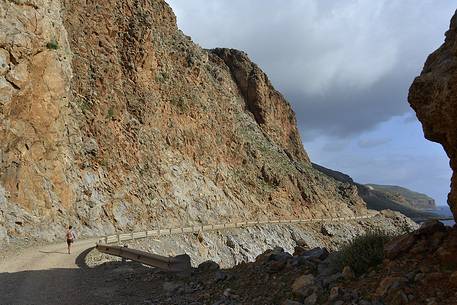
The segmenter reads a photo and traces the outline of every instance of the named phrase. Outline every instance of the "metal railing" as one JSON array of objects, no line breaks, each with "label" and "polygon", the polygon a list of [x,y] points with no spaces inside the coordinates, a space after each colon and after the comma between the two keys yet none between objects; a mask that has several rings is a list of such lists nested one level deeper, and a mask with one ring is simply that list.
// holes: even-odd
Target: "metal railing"
[{"label": "metal railing", "polygon": [[162,229],[160,228],[150,230],[135,232],[110,235],[107,235],[98,241],[96,248],[100,252],[128,259],[165,270],[176,272],[189,272],[191,268],[190,257],[186,254],[173,257],[167,257],[121,246],[114,246],[109,244],[125,241],[153,237],[159,237],[174,234],[197,233],[205,231],[222,230],[227,229],[253,227],[258,225],[279,224],[303,224],[315,222],[326,222],[345,221],[365,219],[373,217],[378,213],[362,216],[329,218],[307,219],[269,220],[259,221],[248,221],[229,223],[217,224],[197,225],[185,227],[171,228]]},{"label": "metal railing", "polygon": [[120,257],[158,268],[169,271],[176,272],[185,272],[191,270],[191,266],[190,257],[186,254],[173,257],[167,257],[138,250],[120,246],[116,246],[108,245],[97,244],[96,249],[101,252],[104,253]]},{"label": "metal railing", "polygon": [[242,228],[251,227],[259,225],[280,224],[302,224],[318,222],[326,222],[345,221],[365,219],[373,217],[377,214],[370,214],[370,215],[347,217],[324,218],[310,219],[265,220],[263,221],[246,221],[229,223],[217,224],[196,225],[184,227],[168,228],[159,228],[137,232],[113,234],[104,236],[99,240],[98,244],[106,244],[119,243],[123,241],[133,240],[153,237],[157,237],[175,234],[193,233],[197,233],[205,231],[223,230],[225,229]]}]

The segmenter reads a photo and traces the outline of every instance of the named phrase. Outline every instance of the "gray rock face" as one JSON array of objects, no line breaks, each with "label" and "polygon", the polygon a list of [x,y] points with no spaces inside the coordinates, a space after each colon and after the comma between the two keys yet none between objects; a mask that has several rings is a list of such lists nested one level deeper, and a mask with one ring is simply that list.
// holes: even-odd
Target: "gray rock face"
[{"label": "gray rock face", "polygon": [[0,48],[0,76],[1,76],[5,75],[8,70],[9,72],[10,56],[10,55],[8,51],[4,49]]}]

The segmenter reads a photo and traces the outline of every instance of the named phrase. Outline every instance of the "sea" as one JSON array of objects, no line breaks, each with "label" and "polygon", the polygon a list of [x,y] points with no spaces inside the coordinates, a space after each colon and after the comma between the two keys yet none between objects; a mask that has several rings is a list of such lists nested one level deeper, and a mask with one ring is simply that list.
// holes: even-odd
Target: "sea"
[{"label": "sea", "polygon": [[[448,216],[452,216],[452,213],[449,207],[450,206],[437,206],[438,209],[434,211],[434,212],[447,217]],[[453,226],[455,223],[455,221],[453,220],[445,220],[447,221],[442,221],[445,225],[449,226]]]}]

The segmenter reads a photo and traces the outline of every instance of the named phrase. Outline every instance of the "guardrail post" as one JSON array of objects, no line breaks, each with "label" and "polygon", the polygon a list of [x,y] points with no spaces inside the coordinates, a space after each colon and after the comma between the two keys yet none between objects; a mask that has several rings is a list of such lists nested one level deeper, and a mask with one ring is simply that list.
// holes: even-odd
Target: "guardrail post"
[{"label": "guardrail post", "polygon": [[131,239],[132,240],[134,240],[133,232],[130,233]]},{"label": "guardrail post", "polygon": [[120,239],[120,234],[117,234],[117,241],[120,245],[121,240]]},{"label": "guardrail post", "polygon": [[106,245],[108,242],[108,237],[106,236],[104,237],[105,243]]},{"label": "guardrail post", "polygon": [[[122,263],[126,263],[126,258],[122,257]],[[128,245],[126,244],[122,246],[125,248],[128,248]]]}]

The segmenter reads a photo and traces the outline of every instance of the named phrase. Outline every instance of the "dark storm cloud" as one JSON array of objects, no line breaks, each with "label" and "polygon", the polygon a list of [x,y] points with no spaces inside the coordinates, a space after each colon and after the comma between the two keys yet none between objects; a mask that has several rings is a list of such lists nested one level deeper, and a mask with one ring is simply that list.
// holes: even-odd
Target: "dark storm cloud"
[{"label": "dark storm cloud", "polygon": [[[324,134],[330,136],[341,137],[345,137],[357,134],[371,129],[381,122],[388,121],[391,117],[400,115],[410,110],[408,103],[406,102],[407,96],[407,89],[410,82],[410,78],[402,78],[401,76],[390,73],[378,81],[371,87],[358,90],[346,90],[342,88],[336,88],[322,95],[317,95],[295,94],[288,96],[289,100],[293,103],[297,116],[303,140],[306,141],[311,139],[318,135]],[[300,99],[307,99],[301,102]]]},{"label": "dark storm cloud", "polygon": [[449,190],[450,171],[447,157],[439,145],[424,140],[422,128],[406,100],[409,85],[420,71],[427,56],[441,44],[450,19],[456,8],[455,0],[286,0],[169,0],[178,18],[179,27],[205,48],[228,47],[244,50],[268,75],[274,85],[291,103],[296,113],[301,135],[308,153],[314,162],[350,174],[355,181],[401,185],[432,195],[439,204],[444,204]]},{"label": "dark storm cloud", "polygon": [[415,75],[419,73],[427,54],[439,46],[456,5],[452,1],[412,0],[397,1],[391,0],[350,0],[340,1],[318,0],[290,0],[286,2],[279,0],[234,0],[230,1],[218,0],[169,0],[177,15],[179,26],[198,43],[207,48],[220,47],[231,47],[245,50],[267,73],[274,84],[293,104],[304,141],[314,138],[317,134],[344,137],[354,135],[373,128],[379,123],[407,112],[409,107],[406,101],[407,90]]}]

